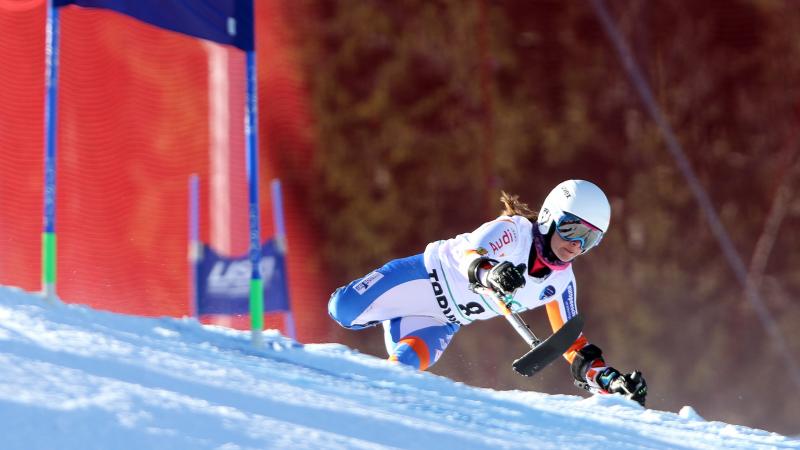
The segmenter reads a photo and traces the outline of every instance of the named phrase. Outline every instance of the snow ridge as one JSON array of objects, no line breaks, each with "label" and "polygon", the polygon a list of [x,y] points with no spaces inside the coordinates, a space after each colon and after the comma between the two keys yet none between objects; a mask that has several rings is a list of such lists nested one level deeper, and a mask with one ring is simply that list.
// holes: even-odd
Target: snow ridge
[{"label": "snow ridge", "polygon": [[92,310],[83,306],[46,303],[40,296],[9,287],[0,287],[0,426],[0,447],[6,449],[259,449],[268,448],[315,449],[455,449],[684,448],[715,449],[800,448],[800,440],[746,427],[706,421],[688,405],[677,414],[646,409],[631,401],[611,396],[583,397],[474,388],[440,376],[409,370],[335,344],[302,345],[273,331],[264,332],[265,347],[252,348],[248,333],[201,325],[192,319],[142,318]]}]

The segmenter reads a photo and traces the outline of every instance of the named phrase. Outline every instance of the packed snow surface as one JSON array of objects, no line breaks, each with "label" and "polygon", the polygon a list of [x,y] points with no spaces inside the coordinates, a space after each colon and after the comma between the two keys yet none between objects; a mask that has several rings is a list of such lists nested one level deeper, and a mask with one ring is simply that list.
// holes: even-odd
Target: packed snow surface
[{"label": "packed snow surface", "polygon": [[517,391],[500,391],[471,387],[443,377],[404,368],[335,344],[301,345],[275,332],[265,332],[264,347],[254,348],[247,333],[202,325],[192,319],[144,318],[97,311],[82,306],[48,303],[38,295],[0,286],[0,449],[260,449],[264,448],[353,449],[491,449],[512,448],[553,449],[698,448],[715,449],[800,448],[800,440],[765,431],[705,420],[688,405],[676,413],[651,410],[617,396],[582,397]]}]

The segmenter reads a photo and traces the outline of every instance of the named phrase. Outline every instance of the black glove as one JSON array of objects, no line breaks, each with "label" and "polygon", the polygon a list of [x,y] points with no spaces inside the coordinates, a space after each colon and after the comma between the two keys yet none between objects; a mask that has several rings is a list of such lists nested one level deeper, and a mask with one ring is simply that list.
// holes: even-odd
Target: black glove
[{"label": "black glove", "polygon": [[524,275],[525,265],[521,264],[515,267],[511,262],[505,261],[496,265],[489,270],[486,280],[489,288],[506,295],[513,293],[516,290],[525,286],[526,282]]},{"label": "black glove", "polygon": [[473,289],[477,286],[488,288],[505,295],[511,294],[517,289],[522,287],[526,284],[524,273],[526,268],[525,264],[521,264],[515,267],[512,263],[506,261],[502,262],[492,259],[483,257],[474,260],[470,264],[467,273],[470,284],[470,288]]},{"label": "black glove", "polygon": [[644,406],[647,393],[647,387],[646,382],[641,372],[637,370],[628,374],[623,375],[618,371],[611,367],[607,367],[601,373],[596,376],[596,381],[600,387],[610,393],[615,393],[620,394],[635,401]]}]

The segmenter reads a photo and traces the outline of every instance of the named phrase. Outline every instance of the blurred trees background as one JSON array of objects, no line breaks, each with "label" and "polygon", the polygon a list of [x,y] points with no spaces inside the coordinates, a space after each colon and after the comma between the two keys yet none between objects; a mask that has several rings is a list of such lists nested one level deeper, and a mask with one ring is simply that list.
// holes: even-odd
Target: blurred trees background
[{"label": "blurred trees background", "polygon": [[[792,351],[779,353],[745,296],[664,141],[660,131],[644,109],[589,1],[396,0],[349,1],[313,0],[303,44],[315,115],[318,146],[311,208],[325,243],[322,258],[337,285],[345,284],[389,260],[422,252],[426,243],[471,230],[500,212],[499,189],[517,194],[536,210],[550,189],[565,178],[590,179],[604,188],[612,203],[612,225],[602,245],[575,263],[580,308],[587,316],[586,336],[605,350],[608,362],[622,370],[642,369],[651,385],[648,407],[673,411],[692,404],[704,418],[799,434],[800,395],[783,359],[800,357],[800,308],[795,301],[800,287],[800,203],[797,192],[800,67],[800,11],[791,0],[610,1],[605,4],[630,45],[658,101],[745,262]],[[433,372],[477,386],[576,394],[567,365],[559,362],[531,380],[515,375],[509,365],[526,347],[503,319],[464,326]],[[357,332],[338,330],[332,338],[366,352],[385,357],[380,329]],[[524,315],[536,331],[550,331],[542,309]]]}]

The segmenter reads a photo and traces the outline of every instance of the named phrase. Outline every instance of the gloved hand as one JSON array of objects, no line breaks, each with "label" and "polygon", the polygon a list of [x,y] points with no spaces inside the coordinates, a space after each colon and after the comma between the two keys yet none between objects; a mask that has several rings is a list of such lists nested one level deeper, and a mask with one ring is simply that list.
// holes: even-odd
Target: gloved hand
[{"label": "gloved hand", "polygon": [[489,271],[486,278],[487,287],[492,289],[505,295],[511,294],[518,289],[525,286],[526,282],[524,274],[525,268],[524,264],[514,266],[511,262],[505,261],[492,267]]},{"label": "gloved hand", "polygon": [[596,376],[595,380],[600,387],[607,392],[620,394],[635,401],[644,406],[647,393],[647,387],[646,382],[641,372],[637,370],[628,374],[623,375],[618,371],[612,367],[606,367],[601,373]]}]

